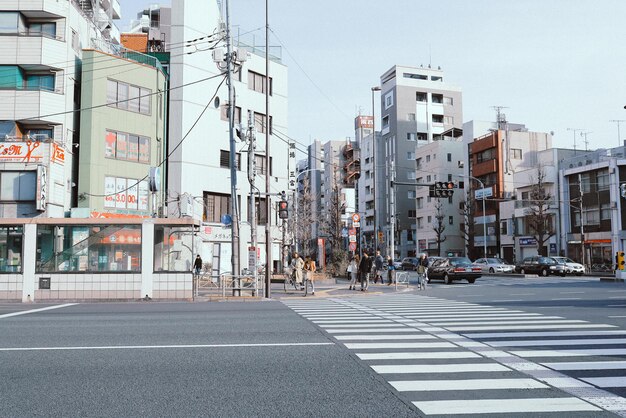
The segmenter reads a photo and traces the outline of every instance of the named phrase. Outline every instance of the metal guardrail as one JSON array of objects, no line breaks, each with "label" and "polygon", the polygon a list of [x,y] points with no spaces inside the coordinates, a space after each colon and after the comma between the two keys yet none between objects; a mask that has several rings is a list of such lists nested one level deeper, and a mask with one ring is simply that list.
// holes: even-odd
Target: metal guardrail
[{"label": "metal guardrail", "polygon": [[252,275],[233,275],[229,273],[225,273],[220,275],[213,275],[207,273],[193,276],[193,295],[194,299],[200,297],[240,297],[249,295],[253,297],[259,297],[263,296],[264,284],[263,276],[259,274],[256,278]]},{"label": "metal guardrail", "polygon": [[395,288],[397,291],[399,283],[401,285],[406,285],[407,289],[409,286],[409,276],[408,272],[402,272],[394,271],[395,277],[395,281],[394,279],[395,284]]}]

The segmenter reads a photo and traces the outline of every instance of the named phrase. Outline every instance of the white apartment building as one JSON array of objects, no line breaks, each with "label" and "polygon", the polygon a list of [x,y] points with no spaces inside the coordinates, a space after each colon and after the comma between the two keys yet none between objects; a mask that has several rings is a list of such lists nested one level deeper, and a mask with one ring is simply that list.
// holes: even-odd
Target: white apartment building
[{"label": "white apartment building", "polygon": [[[381,99],[381,136],[379,145],[383,150],[385,158],[378,159],[376,181],[381,192],[376,195],[384,200],[376,205],[383,210],[378,211],[378,223],[383,230],[390,230],[389,225],[391,218],[383,209],[388,207],[387,182],[392,176],[391,170],[392,162],[395,167],[395,181],[400,182],[415,182],[417,176],[415,159],[408,159],[409,155],[413,156],[419,146],[443,139],[445,131],[456,137],[455,130],[462,128],[462,94],[461,89],[447,82],[441,69],[401,66],[395,65],[380,77]],[[395,208],[396,230],[396,256],[403,257],[416,254],[415,236],[417,227],[415,218],[409,217],[415,209],[415,200],[407,197],[410,186],[398,185],[395,189],[396,201]],[[382,244],[383,248],[388,247],[389,235],[387,233],[386,242]]]},{"label": "white apartment building", "polygon": [[0,4],[0,113],[0,216],[4,218],[33,217],[66,217],[76,200],[75,159],[79,144],[79,119],[75,111],[80,108],[80,89],[82,48],[106,48],[111,42],[117,43],[119,33],[112,20],[120,18],[120,5],[118,0],[63,1],[51,0],[30,1],[4,0]]},{"label": "white apartment building", "polygon": [[[167,180],[169,217],[192,216],[206,223],[199,251],[204,260],[212,260],[214,273],[230,271],[231,230],[221,225],[222,215],[231,214],[230,147],[227,112],[228,93],[224,76],[220,75],[225,69],[225,61],[214,62],[212,52],[203,47],[188,55],[179,47],[187,41],[207,36],[205,44],[217,47],[216,60],[224,57],[218,51],[226,53],[222,13],[217,1],[191,0],[174,0],[172,4],[170,44],[180,48],[170,54],[169,153]],[[238,64],[234,76],[236,124],[246,130],[251,115],[256,138],[256,149],[253,157],[256,163],[255,184],[262,194],[258,202],[257,220],[259,225],[257,234],[260,260],[265,260],[265,226],[269,217],[272,227],[272,267],[277,268],[282,257],[282,233],[278,226],[276,211],[266,214],[265,203],[267,198],[277,202],[279,192],[289,192],[289,171],[295,171],[295,155],[286,138],[287,128],[287,67],[280,62],[280,50],[270,49],[269,83],[265,74],[265,58],[260,53],[239,40],[234,46],[238,53]],[[239,254],[246,254],[251,240],[251,224],[248,214],[249,197],[257,193],[248,182],[247,163],[247,144],[238,138],[236,149],[238,210],[241,223]],[[265,115],[265,93],[267,87],[270,95],[270,118]],[[269,159],[265,149],[268,118],[271,144]],[[270,175],[270,196],[266,195],[265,182]],[[209,78],[213,78],[188,87],[181,86]],[[195,202],[188,209],[185,202]],[[240,265],[245,268],[246,263],[242,258]]]}]

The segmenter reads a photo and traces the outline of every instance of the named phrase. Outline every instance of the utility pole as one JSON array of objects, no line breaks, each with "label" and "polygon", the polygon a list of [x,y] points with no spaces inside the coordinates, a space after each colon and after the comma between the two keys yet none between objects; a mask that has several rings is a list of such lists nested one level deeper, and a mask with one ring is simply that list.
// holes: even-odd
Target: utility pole
[{"label": "utility pole", "polygon": [[579,199],[580,222],[581,244],[581,250],[582,258],[581,258],[583,266],[586,270],[585,257],[584,234],[584,226],[583,203],[583,193],[582,176],[579,172],[578,176],[579,184],[579,191],[580,195]]},{"label": "utility pole", "polygon": [[255,193],[256,189],[255,183],[256,173],[255,159],[256,141],[254,129],[253,111],[248,110],[248,138],[249,142],[248,147],[248,180],[250,184],[250,201],[249,205],[250,211],[251,239],[251,243],[252,251],[254,251],[254,264],[248,268],[252,270],[255,286],[257,286],[257,279],[258,271],[256,258],[258,241],[257,234],[256,195],[259,193]]},{"label": "utility pole", "polygon": [[231,262],[232,270],[232,275],[236,276],[240,274],[240,227],[239,210],[237,202],[237,182],[236,151],[234,133],[234,114],[235,110],[234,103],[234,89],[232,83],[233,61],[233,53],[231,43],[229,13],[229,0],[226,0],[225,8],[226,20],[226,41],[227,51],[226,58],[227,68],[228,104],[229,138],[230,147],[229,156],[231,183],[231,201],[232,223],[232,238],[231,242],[232,248]]},{"label": "utility pole", "polygon": [[269,98],[269,90],[271,86],[269,75],[269,9],[268,4],[269,0],[265,0],[265,104],[266,111],[265,118],[265,133],[266,137],[265,146],[266,170],[265,176],[266,184],[266,211],[267,215],[266,228],[266,256],[265,279],[265,297],[269,299],[271,295],[272,256],[271,251],[272,244],[271,239],[271,231],[272,207],[270,195],[270,175],[271,169],[270,146],[270,140],[271,124]]},{"label": "utility pole", "polygon": [[613,122],[617,124],[618,142],[618,146],[623,146],[620,133],[620,125],[622,122],[626,122],[626,120],[609,120],[609,122]]},{"label": "utility pole", "polygon": [[375,119],[374,96],[375,92],[382,90],[377,86],[371,88],[372,100],[372,146],[373,144],[372,153],[372,164],[373,168],[372,172],[373,176],[373,185],[374,211],[374,232],[373,236],[374,250],[374,255],[378,248],[379,244],[378,233],[378,213],[377,190],[378,186],[377,181],[377,175],[378,171],[376,167],[377,162],[377,146],[375,126]]},{"label": "utility pole", "polygon": [[[395,258],[395,192],[394,187],[390,187],[389,193],[390,211],[390,251],[389,255],[391,256],[392,262]],[[393,158],[391,164],[391,177],[392,185],[395,180],[395,166]]]}]

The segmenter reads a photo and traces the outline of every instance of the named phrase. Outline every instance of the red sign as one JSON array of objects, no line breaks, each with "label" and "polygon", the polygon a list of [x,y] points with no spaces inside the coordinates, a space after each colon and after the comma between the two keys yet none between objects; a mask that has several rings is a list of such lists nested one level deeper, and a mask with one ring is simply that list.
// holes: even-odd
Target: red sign
[{"label": "red sign", "polygon": [[351,228],[350,230],[349,228],[349,235],[354,236],[356,236],[356,232],[357,232],[355,228]]},{"label": "red sign", "polygon": [[351,242],[349,245],[349,250],[352,251],[356,251],[356,242]]},{"label": "red sign", "polygon": [[360,215],[358,213],[354,213],[352,216],[352,221],[355,222],[359,222],[360,220]]}]

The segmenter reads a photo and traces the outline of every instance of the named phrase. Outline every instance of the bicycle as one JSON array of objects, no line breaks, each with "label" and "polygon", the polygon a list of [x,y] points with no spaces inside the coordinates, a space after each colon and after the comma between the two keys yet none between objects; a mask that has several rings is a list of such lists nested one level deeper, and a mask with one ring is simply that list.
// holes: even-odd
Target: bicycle
[{"label": "bicycle", "polygon": [[286,269],[284,273],[283,272],[284,278],[284,291],[287,292],[292,285],[295,291],[300,291],[304,290],[304,296],[308,295],[308,285],[307,280],[303,278],[303,282],[299,284],[295,279],[295,275],[292,269]]}]

